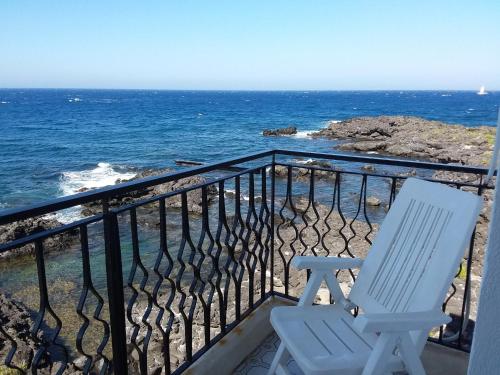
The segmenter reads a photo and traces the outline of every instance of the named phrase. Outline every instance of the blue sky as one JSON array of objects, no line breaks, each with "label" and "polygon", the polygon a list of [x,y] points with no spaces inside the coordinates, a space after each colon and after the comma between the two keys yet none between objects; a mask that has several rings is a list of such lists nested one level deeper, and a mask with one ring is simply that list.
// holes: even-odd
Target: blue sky
[{"label": "blue sky", "polygon": [[99,1],[95,0],[47,1],[3,0],[0,6],[0,87],[144,88],[167,89],[315,89],[326,90],[363,89],[475,89],[484,84],[487,89],[500,89],[500,0],[462,0],[377,1],[359,0],[225,0]]}]

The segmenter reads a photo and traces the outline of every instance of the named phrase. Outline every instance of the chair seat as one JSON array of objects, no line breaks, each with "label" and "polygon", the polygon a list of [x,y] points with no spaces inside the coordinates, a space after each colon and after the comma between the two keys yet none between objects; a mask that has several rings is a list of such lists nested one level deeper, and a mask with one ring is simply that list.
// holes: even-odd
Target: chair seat
[{"label": "chair seat", "polygon": [[[271,322],[275,330],[291,355],[305,374],[323,375],[330,374],[361,374],[378,337],[375,333],[359,333],[351,326],[354,318],[350,313],[344,310],[342,305],[332,305],[325,305],[298,307],[275,307],[271,313]],[[390,371],[398,371],[404,369],[399,357],[393,355],[389,365]]]}]

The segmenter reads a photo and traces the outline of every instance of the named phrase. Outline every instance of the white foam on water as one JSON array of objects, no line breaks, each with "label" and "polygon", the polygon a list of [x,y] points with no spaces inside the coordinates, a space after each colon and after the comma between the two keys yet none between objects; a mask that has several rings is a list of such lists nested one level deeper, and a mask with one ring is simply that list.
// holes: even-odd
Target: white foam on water
[{"label": "white foam on water", "polygon": [[76,98],[71,98],[67,100],[70,102],[81,102],[82,100],[81,98],[75,97]]},{"label": "white foam on water", "polygon": [[311,134],[319,131],[322,129],[328,128],[329,124],[332,123],[339,123],[343,121],[341,120],[329,120],[331,121],[324,122],[321,127],[317,129],[307,130],[302,130],[293,135],[291,135],[291,137],[300,138],[311,138]]},{"label": "white foam on water", "polygon": [[[228,193],[235,195],[236,191],[233,189],[225,189],[225,193],[227,194]],[[249,201],[249,196],[248,196],[241,194],[240,196],[240,200],[241,199],[245,201]]]},{"label": "white foam on water", "polygon": [[339,123],[343,121],[339,120],[330,120],[332,121],[327,121],[322,124],[319,128],[315,129],[305,130],[301,130],[297,131],[297,133],[289,135],[281,135],[284,137],[298,138],[301,139],[312,138],[310,134],[315,133],[323,129],[328,128],[329,124],[332,123]]},{"label": "white foam on water", "polygon": [[[108,104],[117,103],[121,100],[118,99],[108,98],[104,98],[100,99],[95,99],[90,101],[93,103],[97,103]],[[73,101],[75,100],[73,99],[72,99]],[[79,101],[81,100],[76,100]]]},{"label": "white foam on water", "polygon": [[294,161],[298,164],[309,164],[313,162],[313,159],[307,159],[305,160],[296,160]]},{"label": "white foam on water", "polygon": [[[225,194],[229,193],[235,195],[236,191],[233,189],[225,189]],[[244,201],[249,201],[249,196],[241,194],[240,199],[242,199]],[[259,195],[255,195],[254,198],[257,199],[261,198],[263,197]]]},{"label": "white foam on water", "polygon": [[309,138],[311,137],[310,134],[318,130],[305,130],[303,131],[297,131],[297,133],[293,135],[292,136],[292,137],[299,138]]},{"label": "white foam on water", "polygon": [[130,172],[120,172],[115,170],[111,164],[103,162],[98,163],[96,168],[88,170],[63,172],[61,176],[60,189],[64,196],[74,194],[78,192],[82,189],[93,189],[111,185],[114,185],[118,179],[130,179],[136,176],[136,173]]},{"label": "white foam on water", "polygon": [[7,104],[10,102],[6,101],[1,101],[0,104]]},{"label": "white foam on water", "polygon": [[449,97],[453,95],[450,94],[441,94],[442,97]]},{"label": "white foam on water", "polygon": [[[97,164],[97,167],[89,170],[62,172],[60,179],[59,187],[62,196],[72,195],[87,189],[94,189],[116,184],[117,179],[130,179],[136,176],[136,173],[130,172],[122,172],[115,170],[111,164],[103,162]],[[59,221],[63,223],[68,223],[82,218],[80,214],[81,208],[80,206],[59,212],[56,216]]]}]

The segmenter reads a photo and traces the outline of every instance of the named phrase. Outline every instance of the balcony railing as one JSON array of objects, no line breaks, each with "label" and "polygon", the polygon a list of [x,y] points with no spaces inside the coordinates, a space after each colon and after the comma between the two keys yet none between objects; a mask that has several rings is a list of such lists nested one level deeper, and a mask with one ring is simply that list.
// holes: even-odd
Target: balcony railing
[{"label": "balcony railing", "polygon": [[[365,257],[378,228],[405,178],[414,175],[482,194],[491,188],[481,183],[486,170],[482,168],[343,154],[326,154],[273,150],[234,159],[125,183],[58,199],[19,210],[4,211],[0,217],[0,227],[69,210],[87,211],[87,216],[71,223],[27,234],[0,245],[1,291],[12,308],[20,313],[15,323],[7,316],[0,316],[0,373],[50,372],[61,373],[67,369],[81,370],[85,373],[181,373],[272,295],[297,301],[308,275],[290,268],[291,258],[300,255]],[[430,340],[467,351],[472,337],[475,306],[482,267],[480,246],[474,243],[474,235],[443,307],[453,318],[453,322],[430,335]],[[338,274],[342,288],[348,291],[357,273],[350,270]],[[176,182],[195,176],[204,176],[191,184],[176,189]],[[21,250],[30,254],[21,258],[9,256]],[[64,249],[53,245],[64,237]],[[318,303],[330,300],[330,295],[321,295]]]}]

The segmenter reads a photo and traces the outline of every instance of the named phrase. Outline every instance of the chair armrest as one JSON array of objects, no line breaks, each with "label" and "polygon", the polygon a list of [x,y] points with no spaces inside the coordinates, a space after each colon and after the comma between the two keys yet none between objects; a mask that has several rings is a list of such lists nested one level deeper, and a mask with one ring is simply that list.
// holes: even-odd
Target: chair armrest
[{"label": "chair armrest", "polygon": [[369,314],[360,315],[354,319],[353,326],[356,329],[360,332],[399,332],[429,329],[433,327],[442,325],[451,321],[450,317],[439,310],[430,310],[432,311],[400,313],[385,313]]},{"label": "chair armrest", "polygon": [[301,256],[293,258],[291,265],[295,268],[299,270],[305,269],[318,270],[348,269],[351,268],[360,268],[363,262],[363,259],[357,258],[326,257],[309,256]]}]

